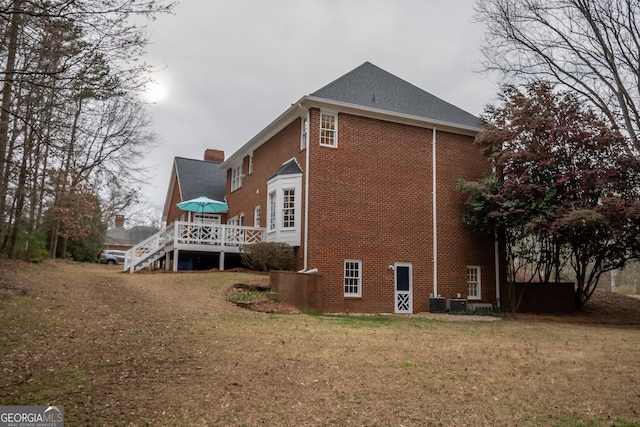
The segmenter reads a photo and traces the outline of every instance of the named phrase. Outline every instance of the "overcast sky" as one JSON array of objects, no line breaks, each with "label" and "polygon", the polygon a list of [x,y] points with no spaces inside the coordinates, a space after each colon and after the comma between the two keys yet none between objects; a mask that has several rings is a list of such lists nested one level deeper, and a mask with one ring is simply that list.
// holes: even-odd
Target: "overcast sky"
[{"label": "overcast sky", "polygon": [[206,148],[222,149],[229,156],[295,102],[367,61],[475,115],[479,115],[487,104],[494,101],[497,87],[494,81],[479,72],[482,26],[472,22],[474,0],[226,0],[181,0],[173,15],[162,16],[150,23],[151,43],[145,61],[163,70],[154,75],[163,94],[152,107],[153,128],[160,138],[160,146],[145,159],[153,184],[143,188],[144,198],[161,207],[165,200],[173,158],[177,156],[201,159]]}]

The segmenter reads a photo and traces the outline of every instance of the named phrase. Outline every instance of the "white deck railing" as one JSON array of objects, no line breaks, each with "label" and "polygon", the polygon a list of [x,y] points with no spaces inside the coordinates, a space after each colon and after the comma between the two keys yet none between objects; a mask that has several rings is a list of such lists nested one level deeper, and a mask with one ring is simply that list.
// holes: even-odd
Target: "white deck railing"
[{"label": "white deck railing", "polygon": [[124,270],[134,272],[136,267],[155,255],[169,249],[185,249],[194,250],[194,245],[201,245],[197,249],[206,252],[224,252],[226,248],[240,248],[247,245],[264,241],[265,230],[261,228],[207,223],[200,223],[176,221],[164,229],[130,249],[125,256]]}]

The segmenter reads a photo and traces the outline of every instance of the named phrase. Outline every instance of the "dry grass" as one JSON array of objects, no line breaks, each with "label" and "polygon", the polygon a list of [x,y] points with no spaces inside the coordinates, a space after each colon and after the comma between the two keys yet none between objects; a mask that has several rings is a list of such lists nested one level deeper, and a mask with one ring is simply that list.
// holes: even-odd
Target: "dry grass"
[{"label": "dry grass", "polygon": [[241,273],[127,274],[106,266],[51,263],[37,266],[4,263],[0,268],[0,405],[64,404],[67,425],[197,426],[256,425],[301,426],[352,425],[375,426],[473,425],[502,426],[640,426],[639,327],[578,324],[574,322],[529,320],[482,322],[475,321],[449,322],[425,317],[288,315],[262,313],[241,309],[225,300],[225,294],[235,282],[254,280],[255,276]]}]

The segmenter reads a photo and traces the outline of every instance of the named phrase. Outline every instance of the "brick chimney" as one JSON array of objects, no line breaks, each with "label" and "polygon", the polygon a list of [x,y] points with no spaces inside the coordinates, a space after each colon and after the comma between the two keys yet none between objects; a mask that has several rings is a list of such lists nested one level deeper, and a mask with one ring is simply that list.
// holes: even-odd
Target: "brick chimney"
[{"label": "brick chimney", "polygon": [[115,224],[116,228],[123,228],[125,219],[124,215],[116,215],[115,220]]},{"label": "brick chimney", "polygon": [[206,149],[204,153],[204,160],[207,161],[217,162],[221,163],[224,162],[225,157],[224,152],[225,151],[214,149]]}]

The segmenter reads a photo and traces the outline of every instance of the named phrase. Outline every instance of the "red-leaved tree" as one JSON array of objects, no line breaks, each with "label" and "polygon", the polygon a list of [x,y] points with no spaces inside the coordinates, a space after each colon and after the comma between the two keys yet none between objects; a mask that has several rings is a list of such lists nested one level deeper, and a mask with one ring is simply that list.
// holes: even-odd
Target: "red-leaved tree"
[{"label": "red-leaved tree", "polygon": [[[610,128],[594,111],[569,92],[557,92],[550,84],[535,82],[521,90],[515,87],[506,87],[501,95],[502,107],[487,107],[485,119],[488,124],[475,140],[495,164],[495,185],[483,187],[486,191],[467,192],[470,196],[465,220],[479,230],[501,236],[517,236],[517,242],[512,238],[510,244],[530,244],[529,253],[537,254],[530,258],[542,266],[535,269],[547,281],[558,278],[561,267],[568,263],[575,273],[576,308],[582,308],[592,295],[602,274],[610,270],[623,267],[628,260],[640,257],[640,161],[628,155],[628,141],[616,130]],[[470,187],[470,183],[462,183],[463,190]]]}]

